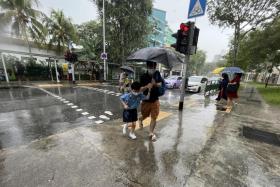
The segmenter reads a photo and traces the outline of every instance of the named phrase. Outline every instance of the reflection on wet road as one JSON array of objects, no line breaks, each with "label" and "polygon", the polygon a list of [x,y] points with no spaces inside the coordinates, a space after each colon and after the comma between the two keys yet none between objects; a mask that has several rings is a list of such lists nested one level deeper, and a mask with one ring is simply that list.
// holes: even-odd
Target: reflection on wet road
[{"label": "reflection on wet road", "polygon": [[[120,117],[121,106],[118,97],[91,90],[80,88],[47,88],[46,90],[64,98],[70,102],[66,103],[37,88],[26,88],[4,89],[0,89],[0,141],[0,145],[2,148],[16,145],[24,144],[36,139],[44,137],[63,131],[80,126],[93,125],[93,121],[102,122],[108,120],[116,119]],[[83,116],[82,113],[87,113],[90,115]],[[69,105],[69,103],[73,103],[73,105]],[[103,120],[99,119],[103,116]],[[82,111],[76,111],[80,109]]]},{"label": "reflection on wet road", "polygon": [[[46,88],[41,90],[37,88],[31,87],[4,89],[0,89],[0,147],[4,148],[11,146],[24,144],[36,139],[41,138],[80,126],[85,126],[97,124],[101,124],[109,120],[117,119],[121,117],[122,109],[119,99],[120,94],[115,86],[98,86],[96,87],[64,87]],[[176,103],[179,97],[179,90],[168,90],[165,96],[161,98],[161,104],[169,106],[170,105]],[[61,98],[57,98],[47,93],[49,92]],[[112,113],[108,116],[108,112]]]}]

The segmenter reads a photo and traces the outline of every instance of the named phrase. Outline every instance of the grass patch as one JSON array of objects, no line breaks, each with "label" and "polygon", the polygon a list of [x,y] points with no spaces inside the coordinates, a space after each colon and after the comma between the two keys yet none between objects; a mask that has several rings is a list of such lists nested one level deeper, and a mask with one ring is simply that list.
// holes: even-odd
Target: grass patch
[{"label": "grass patch", "polygon": [[251,83],[251,85],[255,86],[266,102],[272,105],[275,105],[280,106],[280,86],[269,86],[268,84],[267,88],[265,88],[265,84],[259,83]]}]

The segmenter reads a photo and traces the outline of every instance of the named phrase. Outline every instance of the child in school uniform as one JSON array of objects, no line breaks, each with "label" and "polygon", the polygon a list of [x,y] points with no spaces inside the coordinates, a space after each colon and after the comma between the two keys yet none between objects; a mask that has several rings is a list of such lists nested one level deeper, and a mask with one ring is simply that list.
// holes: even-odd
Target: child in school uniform
[{"label": "child in school uniform", "polygon": [[141,92],[148,89],[149,91],[151,86],[149,83],[147,86],[141,87],[141,84],[138,82],[133,82],[131,85],[131,92],[125,94],[120,97],[121,101],[122,104],[124,108],[123,113],[123,122],[125,123],[123,127],[123,134],[126,135],[128,127],[131,127],[130,131],[128,136],[133,140],[136,139],[136,136],[134,132],[136,124],[136,122],[138,119],[137,113],[137,109],[140,104],[141,101],[149,98],[149,94],[146,96]]}]

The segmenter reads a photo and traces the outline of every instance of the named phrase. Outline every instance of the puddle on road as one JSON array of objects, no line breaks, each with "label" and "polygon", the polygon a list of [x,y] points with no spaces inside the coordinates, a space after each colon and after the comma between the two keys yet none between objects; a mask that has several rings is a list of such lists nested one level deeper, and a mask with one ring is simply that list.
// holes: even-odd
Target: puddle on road
[{"label": "puddle on road", "polygon": [[243,136],[246,138],[255,140],[278,146],[280,146],[280,136],[274,133],[264,131],[260,130],[245,126],[243,126],[242,131]]}]

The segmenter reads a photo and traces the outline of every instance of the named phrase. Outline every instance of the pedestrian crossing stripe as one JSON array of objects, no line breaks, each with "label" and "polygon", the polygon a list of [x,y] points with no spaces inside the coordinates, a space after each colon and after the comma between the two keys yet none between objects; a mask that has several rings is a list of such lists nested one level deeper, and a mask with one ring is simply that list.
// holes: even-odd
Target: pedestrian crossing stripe
[{"label": "pedestrian crossing stripe", "polygon": [[101,120],[100,120],[94,122],[97,124],[101,124],[105,122]]},{"label": "pedestrian crossing stripe", "polygon": [[104,115],[100,115],[99,118],[103,119],[110,120],[110,118]]},{"label": "pedestrian crossing stripe", "polygon": [[97,117],[93,116],[89,116],[88,119],[95,119]]},{"label": "pedestrian crossing stripe", "polygon": [[201,5],[200,0],[197,0],[193,8],[190,13],[190,16],[194,16],[199,15],[204,13],[204,12]]}]

